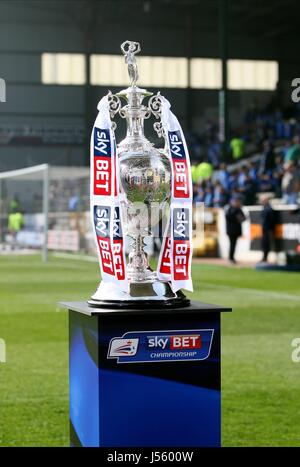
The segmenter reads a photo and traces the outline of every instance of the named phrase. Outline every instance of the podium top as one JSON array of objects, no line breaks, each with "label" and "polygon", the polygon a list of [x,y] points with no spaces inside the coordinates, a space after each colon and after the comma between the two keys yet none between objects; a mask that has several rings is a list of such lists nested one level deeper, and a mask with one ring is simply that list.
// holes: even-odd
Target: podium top
[{"label": "podium top", "polygon": [[190,305],[185,307],[171,308],[163,308],[155,307],[155,302],[152,307],[148,307],[143,309],[139,308],[135,309],[113,308],[98,308],[89,306],[86,302],[78,302],[59,302],[59,307],[64,308],[90,316],[101,315],[113,315],[117,314],[126,315],[139,315],[162,314],[194,313],[210,312],[229,312],[233,310],[229,307],[228,307],[197,301],[191,301]]}]

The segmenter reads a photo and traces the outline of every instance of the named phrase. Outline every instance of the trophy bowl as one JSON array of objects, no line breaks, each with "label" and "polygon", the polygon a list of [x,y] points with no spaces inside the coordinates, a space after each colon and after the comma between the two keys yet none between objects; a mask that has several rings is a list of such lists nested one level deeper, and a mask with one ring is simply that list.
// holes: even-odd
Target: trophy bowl
[{"label": "trophy bowl", "polygon": [[161,151],[151,147],[149,151],[133,153],[120,153],[119,159],[120,175],[120,184],[125,196],[125,208],[127,211],[127,218],[124,224],[125,233],[131,236],[141,235],[144,236],[153,234],[153,228],[160,219],[170,200],[171,168],[169,158]]}]

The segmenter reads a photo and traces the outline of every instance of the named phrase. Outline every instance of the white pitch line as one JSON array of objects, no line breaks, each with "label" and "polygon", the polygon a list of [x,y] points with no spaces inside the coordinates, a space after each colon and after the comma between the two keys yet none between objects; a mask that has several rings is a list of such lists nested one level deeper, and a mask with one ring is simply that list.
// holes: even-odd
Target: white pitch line
[{"label": "white pitch line", "polygon": [[[236,290],[244,293],[250,295],[254,295],[265,298],[267,297],[275,299],[291,301],[300,302],[300,296],[285,293],[271,292],[273,291],[255,289],[249,288],[243,288],[231,286],[222,285],[210,283],[202,283],[202,285],[200,280],[201,285],[211,289],[217,288],[222,290],[231,291]],[[71,254],[65,253],[52,253],[52,256],[65,259],[72,259],[85,261],[96,262],[98,261],[96,257],[84,255],[78,255],[70,253]]]},{"label": "white pitch line", "polygon": [[79,255],[70,253],[52,253],[52,255],[51,256],[64,259],[71,259],[85,261],[93,262],[97,262],[98,261],[96,257],[92,256],[83,255]]},{"label": "white pitch line", "polygon": [[202,287],[205,286],[205,287],[214,289],[217,288],[223,290],[233,291],[234,290],[242,292],[246,294],[252,295],[256,295],[262,297],[267,297],[277,299],[295,301],[300,303],[300,296],[290,294],[274,292],[266,290],[261,290],[249,288],[243,288],[231,286],[222,285],[209,283],[202,283]]}]

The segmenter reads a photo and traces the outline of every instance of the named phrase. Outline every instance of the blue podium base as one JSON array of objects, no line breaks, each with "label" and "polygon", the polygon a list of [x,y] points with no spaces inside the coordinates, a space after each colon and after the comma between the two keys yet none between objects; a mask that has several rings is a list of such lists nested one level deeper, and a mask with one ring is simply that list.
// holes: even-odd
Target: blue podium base
[{"label": "blue podium base", "polygon": [[190,307],[171,310],[158,310],[154,308],[143,310],[114,310],[90,308],[83,302],[62,303],[69,310],[70,394],[71,446],[122,447],[184,447],[221,446],[220,345],[220,312],[230,309],[193,301]]}]

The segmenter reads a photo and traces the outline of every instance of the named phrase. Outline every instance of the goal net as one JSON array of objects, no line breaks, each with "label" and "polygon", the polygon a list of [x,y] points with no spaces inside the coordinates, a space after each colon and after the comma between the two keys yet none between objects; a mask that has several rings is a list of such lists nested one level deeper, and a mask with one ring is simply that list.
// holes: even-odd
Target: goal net
[{"label": "goal net", "polygon": [[67,253],[88,254],[96,254],[89,215],[89,169],[85,167],[55,167],[44,164],[36,166],[7,172],[0,173],[0,252],[5,253],[25,251],[41,251],[43,260],[47,261],[48,251]]}]

